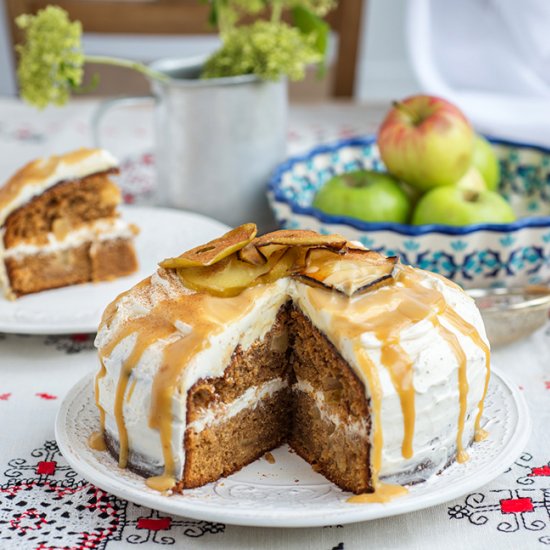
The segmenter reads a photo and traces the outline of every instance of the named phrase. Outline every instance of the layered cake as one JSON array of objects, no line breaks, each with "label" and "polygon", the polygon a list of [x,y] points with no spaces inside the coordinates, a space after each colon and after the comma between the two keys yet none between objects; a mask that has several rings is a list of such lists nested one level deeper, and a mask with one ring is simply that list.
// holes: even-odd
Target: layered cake
[{"label": "layered cake", "polygon": [[157,272],[117,298],[106,308],[96,339],[101,365],[94,382],[101,429],[89,437],[92,448],[109,450],[121,466],[146,476],[148,486],[163,491],[198,487],[233,473],[284,442],[328,479],[362,500],[385,500],[405,491],[402,486],[426,479],[455,461],[467,461],[469,444],[486,436],[480,425],[489,378],[489,347],[480,315],[473,301],[456,285],[439,276],[407,266],[334,235],[324,236],[308,231],[278,231],[257,238],[254,224],[246,224],[211,242],[161,263]]},{"label": "layered cake", "polygon": [[117,211],[121,198],[120,191],[110,176],[118,172],[116,159],[105,150],[95,149],[81,149],[64,155],[38,159],[24,166],[0,189],[0,284],[6,296],[11,299],[39,291],[92,281],[102,281],[133,273],[138,268],[133,243],[137,228],[123,221]]}]

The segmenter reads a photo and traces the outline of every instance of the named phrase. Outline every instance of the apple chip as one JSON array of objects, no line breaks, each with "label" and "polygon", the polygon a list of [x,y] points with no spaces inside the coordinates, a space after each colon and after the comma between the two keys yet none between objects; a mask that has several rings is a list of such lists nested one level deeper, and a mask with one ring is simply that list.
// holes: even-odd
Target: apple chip
[{"label": "apple chip", "polygon": [[253,244],[263,253],[262,249],[268,246],[273,245],[316,247],[324,247],[332,249],[339,249],[346,245],[346,239],[338,234],[325,235],[321,235],[313,231],[305,230],[278,230],[264,235],[254,240]]},{"label": "apple chip", "polygon": [[338,235],[321,235],[315,232],[307,230],[279,230],[254,239],[238,252],[239,258],[245,262],[255,265],[263,265],[270,258],[272,254],[284,248],[291,247],[299,247],[303,248],[316,247],[326,247],[330,249],[338,250],[345,246],[347,241],[342,237]]},{"label": "apple chip", "polygon": [[165,259],[159,265],[164,268],[168,269],[206,266],[210,266],[215,264],[234,253],[240,250],[253,240],[257,232],[256,224],[248,223],[235,228],[224,235],[205,244],[194,248],[184,253],[178,257]]},{"label": "apple chip", "polygon": [[375,251],[356,249],[348,249],[340,253],[320,248],[315,248],[308,251],[305,268],[296,276],[307,284],[333,289],[348,296],[353,296],[392,282],[394,268],[397,262],[397,257],[387,258]]},{"label": "apple chip", "polygon": [[255,245],[253,241],[246,245],[246,246],[239,250],[237,254],[239,259],[244,262],[254,265],[261,265],[265,264],[267,260],[265,256],[259,252]]},{"label": "apple chip", "polygon": [[179,268],[178,274],[183,283],[189,288],[198,291],[203,291],[216,296],[225,297],[230,297],[238,295],[247,288],[266,282],[271,282],[284,275],[270,276],[271,271],[277,269],[277,274],[280,269],[279,262],[288,249],[283,249],[271,257],[264,265],[254,265],[240,261],[236,255],[229,256],[210,266]]}]

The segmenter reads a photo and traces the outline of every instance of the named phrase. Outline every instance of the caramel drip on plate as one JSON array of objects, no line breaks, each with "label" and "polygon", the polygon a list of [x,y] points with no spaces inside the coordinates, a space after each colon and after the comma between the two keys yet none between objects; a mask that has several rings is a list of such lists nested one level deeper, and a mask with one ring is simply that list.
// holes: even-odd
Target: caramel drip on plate
[{"label": "caramel drip on plate", "polygon": [[107,448],[104,437],[104,434],[98,431],[91,433],[88,439],[88,446],[92,449],[98,451],[103,451],[107,450]]},{"label": "caramel drip on plate", "polygon": [[478,442],[487,438],[488,434],[485,430],[481,428],[481,421],[484,408],[484,401],[487,393],[490,377],[490,348],[481,337],[479,333],[474,326],[464,320],[453,310],[449,308],[445,311],[445,318],[458,330],[473,341],[473,343],[482,349],[485,355],[485,365],[486,371],[484,387],[481,399],[478,406],[478,412],[475,421],[475,434],[474,439]]},{"label": "caramel drip on plate", "polygon": [[183,295],[179,298],[160,302],[145,316],[127,320],[122,327],[100,351],[101,357],[108,357],[126,337],[135,337],[135,342],[130,353],[121,366],[115,395],[114,414],[120,443],[119,467],[127,467],[129,444],[123,405],[125,400],[130,398],[136,383],[135,377],[128,390],[129,381],[135,368],[147,349],[155,343],[163,342],[162,363],[154,376],[149,426],[159,431],[164,461],[164,471],[162,475],[151,477],[146,482],[149,487],[162,492],[172,489],[180,472],[176,472],[172,445],[173,401],[174,393],[179,390],[181,375],[194,356],[209,346],[210,338],[223,330],[225,326],[244,316],[251,308],[261,288],[248,289],[235,298],[217,298],[204,294]]}]

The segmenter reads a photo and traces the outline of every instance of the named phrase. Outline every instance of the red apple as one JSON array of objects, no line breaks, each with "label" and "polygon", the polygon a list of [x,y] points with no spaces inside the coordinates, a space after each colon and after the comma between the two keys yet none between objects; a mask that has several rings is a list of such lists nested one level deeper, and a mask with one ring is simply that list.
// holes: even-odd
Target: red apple
[{"label": "red apple", "polygon": [[399,102],[395,102],[379,129],[378,144],[382,159],[391,174],[422,191],[426,191],[438,186],[453,185],[459,181],[471,165],[474,145],[474,133],[469,122],[459,109],[444,99],[425,95],[416,95]]}]

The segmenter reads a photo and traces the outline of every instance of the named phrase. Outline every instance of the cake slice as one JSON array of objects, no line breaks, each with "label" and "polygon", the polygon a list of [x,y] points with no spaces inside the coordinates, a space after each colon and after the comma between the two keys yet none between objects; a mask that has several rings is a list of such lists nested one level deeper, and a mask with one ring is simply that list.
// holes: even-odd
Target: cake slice
[{"label": "cake slice", "polygon": [[17,172],[0,190],[0,284],[6,297],[10,299],[45,290],[83,283],[108,280],[133,273],[138,268],[133,242],[137,228],[121,219],[117,210],[121,197],[120,191],[110,176],[119,172],[117,162],[109,152],[99,149],[81,149],[62,155],[34,160]]}]

